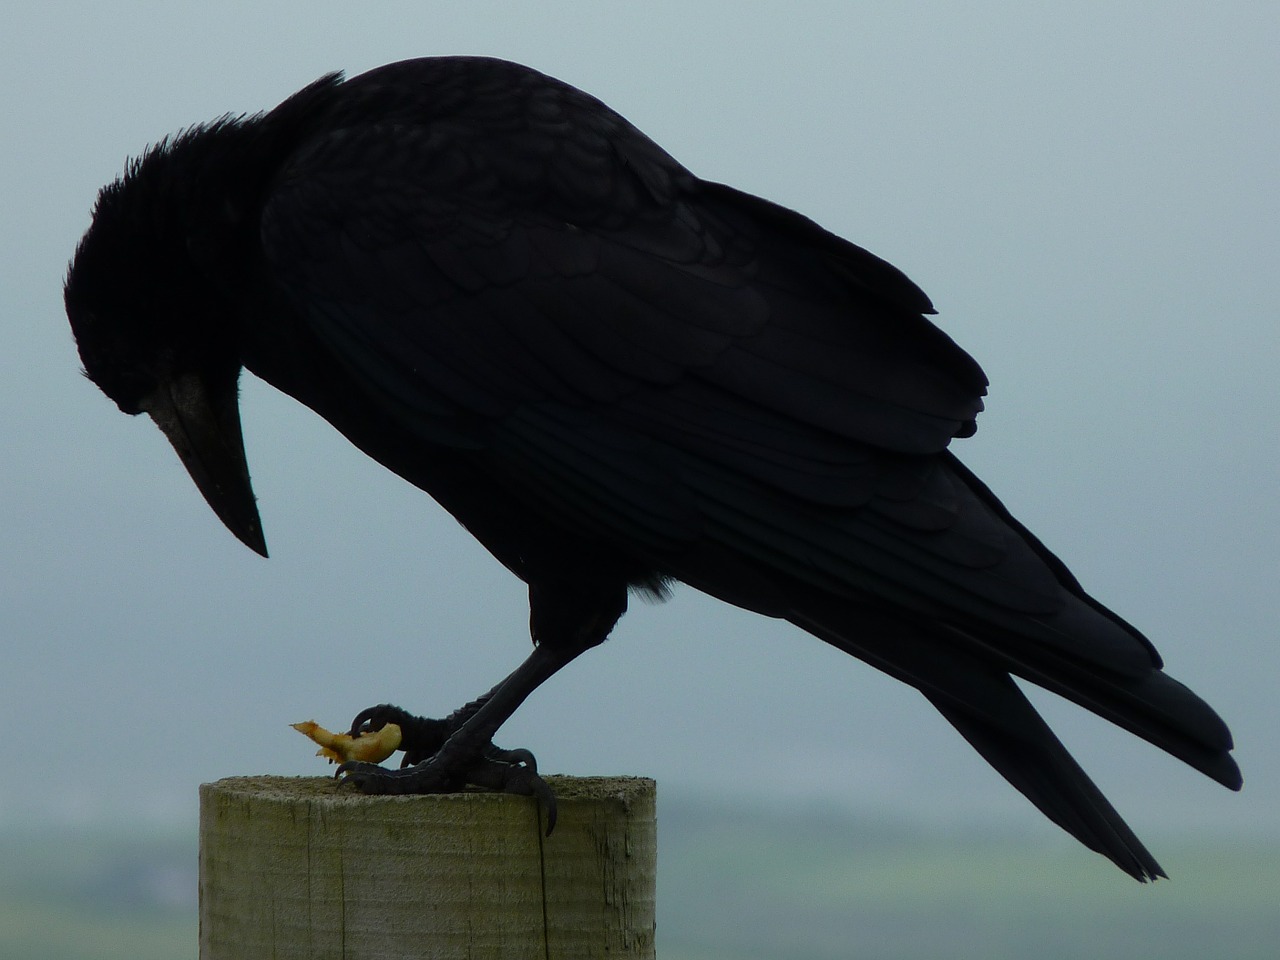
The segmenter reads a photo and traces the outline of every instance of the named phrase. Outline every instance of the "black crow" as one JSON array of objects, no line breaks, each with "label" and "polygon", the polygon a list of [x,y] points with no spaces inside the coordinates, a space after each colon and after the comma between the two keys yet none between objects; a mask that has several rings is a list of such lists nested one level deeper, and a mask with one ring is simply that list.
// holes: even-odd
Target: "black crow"
[{"label": "black crow", "polygon": [[253,551],[266,552],[241,440],[236,381],[244,368],[318,412],[368,455],[429,493],[528,586],[533,653],[500,684],[444,721],[421,720],[386,704],[360,712],[352,730],[398,721],[407,727],[407,765],[399,770],[347,763],[340,773],[365,792],[434,793],[474,782],[522,792],[543,792],[529,753],[492,747],[496,729],[544,679],[608,635],[634,592],[661,597],[676,580],[765,616],[783,619],[917,688],[1001,774],[1060,826],[1140,880],[1162,875],[1160,867],[1023,696],[1013,677],[1042,685],[1138,735],[1234,790],[1242,784],[1227,728],[1207,704],[1167,675],[1149,640],[1086,593],[1073,575],[947,448],[973,432],[988,382],[978,364],[926,319],[931,301],[899,270],[786,208],[695,176],[601,101],[531,69],[494,59],[451,57],[401,61],[349,79],[329,74],[265,114],[198,125],[152,147],[102,192],[66,279],[65,303],[86,373],[123,411],[155,419],[217,515]]}]

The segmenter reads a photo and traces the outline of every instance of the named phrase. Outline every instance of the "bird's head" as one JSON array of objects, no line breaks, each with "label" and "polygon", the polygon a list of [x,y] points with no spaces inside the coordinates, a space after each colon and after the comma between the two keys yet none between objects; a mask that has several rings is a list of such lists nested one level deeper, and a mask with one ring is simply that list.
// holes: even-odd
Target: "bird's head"
[{"label": "bird's head", "polygon": [[63,288],[65,305],[86,375],[128,415],[148,414],[169,440],[203,496],[231,532],[253,550],[266,557],[266,548],[245,457],[238,407],[238,379],[242,364],[235,350],[234,321],[193,252],[192,234],[179,220],[181,205],[173,203],[171,184],[184,171],[174,169],[168,145],[162,145],[131,166],[123,177],[101,191],[90,227],[76,251]]}]

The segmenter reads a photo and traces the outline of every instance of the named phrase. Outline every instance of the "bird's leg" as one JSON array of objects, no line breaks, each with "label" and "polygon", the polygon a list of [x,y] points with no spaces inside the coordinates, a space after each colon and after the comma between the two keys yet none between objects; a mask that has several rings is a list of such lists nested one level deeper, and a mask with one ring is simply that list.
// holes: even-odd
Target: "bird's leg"
[{"label": "bird's leg", "polygon": [[503,751],[492,744],[492,736],[533,691],[581,651],[538,645],[527,659],[502,682],[443,721],[420,718],[387,704],[369,709],[356,716],[352,730],[376,729],[388,722],[400,723],[405,736],[406,761],[412,764],[395,771],[365,762],[347,762],[338,767],[338,775],[366,794],[414,794],[455,792],[469,783],[515,793],[539,796],[549,807],[549,823],[554,824],[554,796],[537,772],[533,755],[525,750]]}]

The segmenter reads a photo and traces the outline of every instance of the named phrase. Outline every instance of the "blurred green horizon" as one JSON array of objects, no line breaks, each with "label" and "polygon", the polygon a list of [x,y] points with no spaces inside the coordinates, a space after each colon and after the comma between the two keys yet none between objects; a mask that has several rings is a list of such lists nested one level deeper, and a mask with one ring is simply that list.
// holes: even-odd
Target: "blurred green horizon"
[{"label": "blurred green horizon", "polygon": [[[1101,858],[1063,838],[1039,832],[1032,836],[994,826],[965,828],[924,824],[878,814],[861,815],[811,805],[737,806],[711,799],[667,794],[659,803],[658,954],[663,960],[841,960],[852,958],[956,960],[1067,960],[1125,955],[1128,960],[1261,960],[1273,957],[1280,938],[1280,840],[1270,837],[1144,836],[1173,879],[1146,886],[1134,883]],[[197,956],[197,836],[194,822],[189,829],[135,825],[26,829],[0,826],[0,955],[32,960],[178,960]]]}]

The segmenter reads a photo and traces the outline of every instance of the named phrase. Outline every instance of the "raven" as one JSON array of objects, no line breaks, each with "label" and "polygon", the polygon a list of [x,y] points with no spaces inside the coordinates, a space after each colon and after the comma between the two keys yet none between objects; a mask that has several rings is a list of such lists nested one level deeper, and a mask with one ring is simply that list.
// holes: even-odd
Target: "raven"
[{"label": "raven", "polygon": [[406,729],[406,765],[397,770],[350,762],[339,773],[367,793],[440,793],[469,782],[546,795],[530,754],[493,747],[495,731],[544,679],[610,634],[633,592],[661,598],[675,581],[801,629],[917,688],[995,768],[1055,823],[1141,881],[1164,872],[1032,707],[1013,677],[1040,685],[1135,733],[1233,790],[1242,785],[1227,727],[1204,701],[1167,675],[1149,640],[1086,593],[1074,576],[948,449],[951,439],[972,436],[988,383],[979,365],[924,316],[935,312],[927,296],[899,270],[795,212],[693,174],[601,101],[535,70],[493,58],[447,57],[401,61],[350,79],[328,74],[267,113],[200,124],[152,146],[101,193],[65,280],[65,304],[86,374],[126,413],[151,415],[218,516],[251,549],[267,555],[242,443],[236,384],[244,368],[313,409],[368,455],[429,493],[528,587],[533,653],[496,687],[444,720],[427,720],[383,704],[357,714],[352,731],[399,721]]}]

